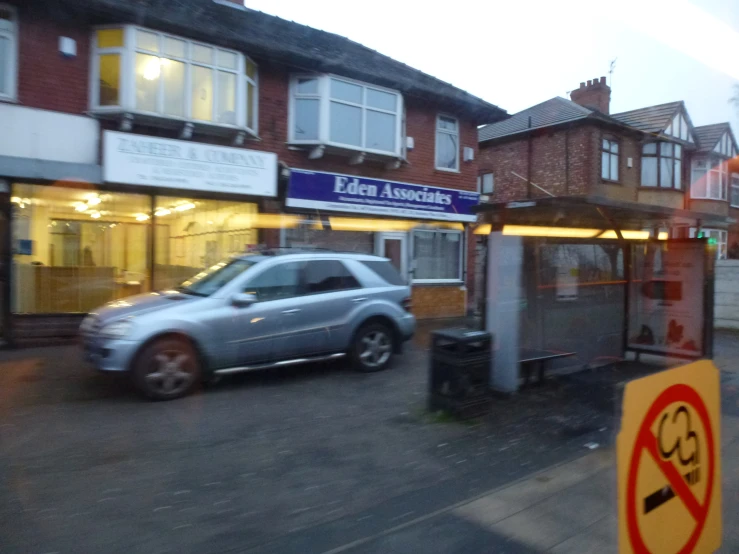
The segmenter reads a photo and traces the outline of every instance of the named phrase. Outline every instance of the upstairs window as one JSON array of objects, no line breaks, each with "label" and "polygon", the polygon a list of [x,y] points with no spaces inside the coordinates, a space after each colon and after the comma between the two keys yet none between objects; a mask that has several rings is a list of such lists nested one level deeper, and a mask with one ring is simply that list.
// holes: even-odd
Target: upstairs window
[{"label": "upstairs window", "polygon": [[717,153],[723,156],[732,158],[736,156],[737,154],[736,150],[732,141],[728,133],[724,133],[724,134],[713,149]]},{"label": "upstairs window", "polygon": [[678,144],[663,142],[644,143],[642,151],[641,183],[642,187],[655,187],[681,190],[682,158],[682,147]]},{"label": "upstairs window", "polygon": [[436,135],[436,169],[451,171],[459,171],[459,128],[457,119],[442,115],[437,116]]},{"label": "upstairs window", "polygon": [[727,192],[728,178],[726,164],[718,160],[711,161],[710,159],[697,159],[692,162],[691,173],[691,197],[697,199],[727,200]]},{"label": "upstairs window", "polygon": [[731,179],[730,202],[732,207],[739,208],[739,173],[731,173]]},{"label": "upstairs window", "polygon": [[18,49],[17,46],[17,16],[14,8],[8,5],[0,3],[0,100],[14,100],[16,96],[17,54]]},{"label": "upstairs window", "polygon": [[494,173],[486,173],[478,176],[478,192],[485,195],[492,195],[494,191]]},{"label": "upstairs window", "polygon": [[297,75],[291,80],[291,96],[289,141],[295,144],[320,144],[371,153],[401,157],[402,96],[394,91],[339,77],[324,75]]},{"label": "upstairs window", "polygon": [[603,139],[601,149],[601,176],[603,180],[618,181],[619,177],[619,143],[613,140]]},{"label": "upstairs window", "polygon": [[244,129],[256,133],[257,82],[256,65],[240,53],[137,27],[125,27],[97,29],[94,39],[92,106],[96,111],[121,111]]}]

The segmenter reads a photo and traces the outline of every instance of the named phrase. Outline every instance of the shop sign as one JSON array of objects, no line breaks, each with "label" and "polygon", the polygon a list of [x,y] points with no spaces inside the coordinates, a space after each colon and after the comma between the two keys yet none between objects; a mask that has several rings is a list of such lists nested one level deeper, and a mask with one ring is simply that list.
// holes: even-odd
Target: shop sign
[{"label": "shop sign", "polygon": [[379,215],[397,216],[439,220],[474,222],[477,218],[470,210],[479,203],[479,193],[436,187],[367,178],[358,176],[293,169],[292,168],[286,202],[287,207],[315,209]]},{"label": "shop sign", "polygon": [[107,182],[167,188],[272,197],[276,196],[277,172],[277,154],[245,149],[111,131],[105,131],[104,136],[103,159],[103,178]]},{"label": "shop sign", "polygon": [[703,336],[704,326],[704,266],[705,246],[703,241],[668,242],[662,241],[658,243],[653,242],[633,247],[633,270],[629,294],[628,346],[632,349],[664,354],[699,358],[704,352]]}]

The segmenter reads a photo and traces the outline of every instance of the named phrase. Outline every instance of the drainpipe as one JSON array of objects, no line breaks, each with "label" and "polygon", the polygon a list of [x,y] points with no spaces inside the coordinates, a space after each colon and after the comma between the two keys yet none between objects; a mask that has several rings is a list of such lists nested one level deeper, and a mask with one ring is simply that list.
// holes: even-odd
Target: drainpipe
[{"label": "drainpipe", "polygon": [[570,128],[568,125],[565,130],[565,195],[568,196],[569,194],[569,144]]},{"label": "drainpipe", "polygon": [[[532,179],[532,148],[533,146],[532,141],[533,137],[531,131],[528,135],[528,144],[527,167],[527,197],[530,198],[532,197],[531,181]],[[532,118],[530,115],[528,118],[528,128],[531,129],[532,125]]]}]

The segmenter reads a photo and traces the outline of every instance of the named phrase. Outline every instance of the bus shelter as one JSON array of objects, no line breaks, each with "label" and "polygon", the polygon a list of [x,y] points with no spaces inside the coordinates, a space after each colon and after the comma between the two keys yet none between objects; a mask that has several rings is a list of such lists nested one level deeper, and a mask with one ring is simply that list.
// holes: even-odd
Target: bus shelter
[{"label": "bus shelter", "polygon": [[495,343],[491,375],[491,387],[504,393],[517,391],[523,374],[529,375],[532,363],[543,372],[544,366],[594,368],[644,353],[688,359],[711,357],[713,340],[713,294],[715,246],[702,237],[702,227],[727,226],[727,217],[593,197],[553,197],[527,201],[479,205],[476,234],[488,237],[483,317],[485,329],[493,334]]}]

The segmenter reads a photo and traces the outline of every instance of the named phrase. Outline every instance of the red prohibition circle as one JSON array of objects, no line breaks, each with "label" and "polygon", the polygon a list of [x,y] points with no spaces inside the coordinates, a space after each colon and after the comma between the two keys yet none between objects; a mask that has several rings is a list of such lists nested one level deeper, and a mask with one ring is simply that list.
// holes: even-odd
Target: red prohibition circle
[{"label": "red prohibition circle", "polygon": [[[635,443],[629,467],[626,492],[626,514],[629,539],[635,554],[650,554],[638,528],[636,488],[639,463],[645,451],[656,454],[655,462],[660,464],[661,459],[656,450],[656,439],[651,430],[651,426],[664,409],[675,402],[682,402],[690,405],[697,413],[706,432],[708,463],[706,496],[703,504],[696,503],[691,511],[688,500],[680,495],[679,491],[674,491],[686,505],[696,521],[696,527],[683,548],[677,554],[687,554],[692,552],[705,526],[713,489],[715,462],[714,440],[707,409],[702,399],[694,389],[685,384],[677,384],[666,389],[652,404],[642,422]],[[668,464],[678,476],[683,486],[687,486],[670,461],[663,462],[662,472]]]}]

